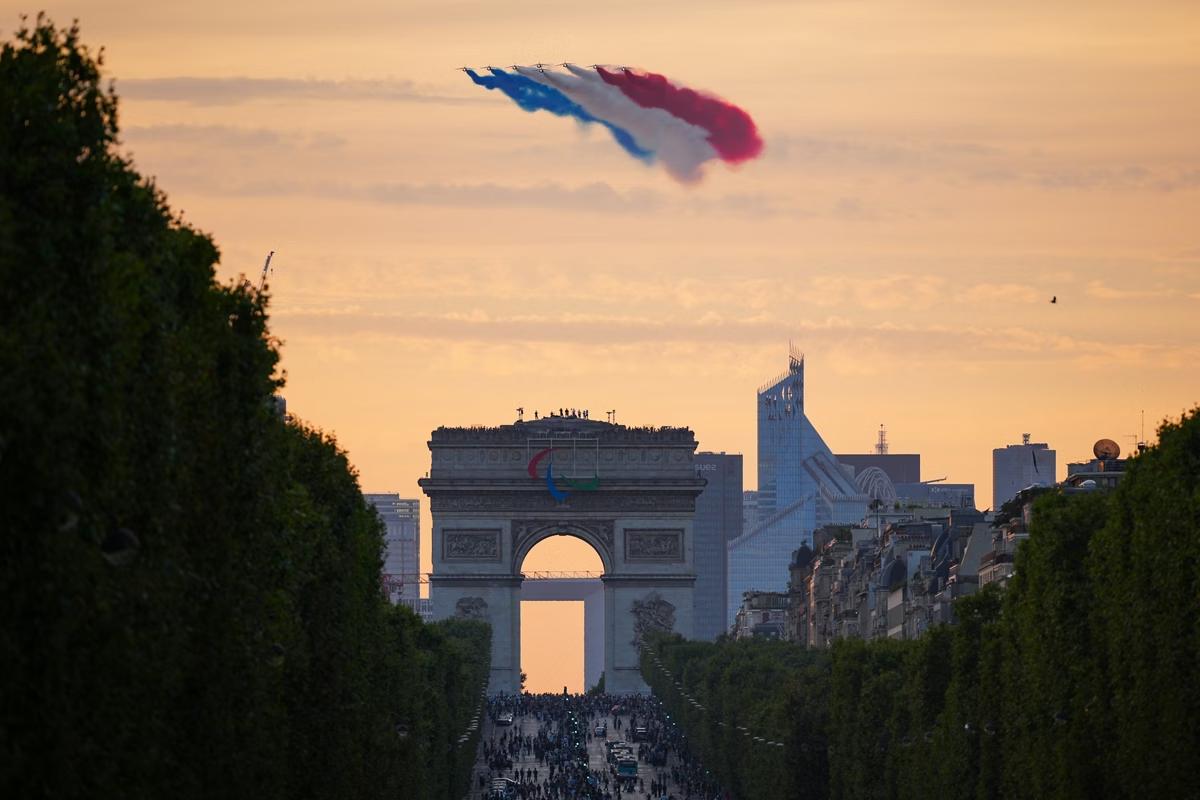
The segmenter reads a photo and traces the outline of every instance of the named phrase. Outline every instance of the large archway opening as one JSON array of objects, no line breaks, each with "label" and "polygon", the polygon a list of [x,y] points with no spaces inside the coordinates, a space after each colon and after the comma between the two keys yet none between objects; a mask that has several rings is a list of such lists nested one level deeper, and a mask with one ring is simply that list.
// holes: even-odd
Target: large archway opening
[{"label": "large archway opening", "polygon": [[[551,535],[532,546],[516,569],[525,575],[520,610],[520,637],[521,671],[525,679],[525,690],[534,693],[567,691],[574,693],[583,692],[599,678],[592,674],[603,667],[602,588],[598,603],[588,585],[598,581],[598,576],[604,572],[604,565],[596,549],[586,541],[571,534]],[[597,626],[597,620],[587,618],[584,599],[541,599],[579,596],[588,591],[591,617],[600,612],[598,645],[595,631],[588,637],[586,623]],[[594,652],[598,647],[599,652],[587,653],[586,643],[589,638]],[[592,661],[589,670],[588,655]]]}]

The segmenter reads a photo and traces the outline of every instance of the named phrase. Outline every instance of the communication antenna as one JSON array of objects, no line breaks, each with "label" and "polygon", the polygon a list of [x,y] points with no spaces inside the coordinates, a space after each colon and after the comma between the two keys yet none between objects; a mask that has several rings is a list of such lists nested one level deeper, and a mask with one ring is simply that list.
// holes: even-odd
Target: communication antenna
[{"label": "communication antenna", "polygon": [[1029,445],[1031,438],[1031,433],[1022,433],[1022,445]]},{"label": "communication antenna", "polygon": [[516,410],[518,418],[518,421],[523,421],[524,409],[523,407],[518,407]]},{"label": "communication antenna", "polygon": [[268,254],[263,266],[258,289],[260,293],[264,290],[268,274],[270,271],[270,264],[275,251],[271,250]]},{"label": "communication antenna", "polygon": [[889,451],[889,446],[887,440],[886,427],[881,423],[878,436],[878,440],[875,446],[875,452],[879,455],[887,455]]},{"label": "communication antenna", "polygon": [[607,419],[610,424],[616,424],[616,410],[614,409],[606,412]]}]

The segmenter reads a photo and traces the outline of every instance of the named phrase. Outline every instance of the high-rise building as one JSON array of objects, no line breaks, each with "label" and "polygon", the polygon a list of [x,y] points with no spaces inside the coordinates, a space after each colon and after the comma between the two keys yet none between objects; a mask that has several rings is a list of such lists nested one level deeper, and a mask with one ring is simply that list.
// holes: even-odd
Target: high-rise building
[{"label": "high-rise building", "polygon": [[696,577],[693,593],[693,635],[695,639],[713,640],[726,630],[727,609],[727,543],[741,536],[743,529],[743,460],[740,454],[701,452],[695,454],[696,474],[708,482],[697,499],[693,526],[694,562]]},{"label": "high-rise building", "polygon": [[840,465],[804,412],[804,355],[792,349],[787,372],[761,387],[757,394],[758,437],[757,525],[729,544],[729,598],[727,602],[727,623],[731,625],[746,591],[785,591],[788,579],[788,566],[793,552],[803,544],[812,545],[813,531],[827,524],[857,524],[866,514],[870,498],[855,485],[852,468]]},{"label": "high-rise building", "polygon": [[1048,447],[1048,443],[1031,443],[1029,434],[1023,434],[1021,444],[1014,444],[993,450],[993,494],[992,509],[998,509],[1006,502],[1016,496],[1020,490],[1032,486],[1054,486],[1056,481],[1056,452]]},{"label": "high-rise building", "polygon": [[743,532],[752,529],[757,523],[758,516],[757,509],[757,491],[753,490],[744,490],[742,504],[743,510],[742,515],[743,519],[742,528]]},{"label": "high-rise building", "polygon": [[383,578],[390,600],[395,603],[402,602],[416,608],[415,602],[419,599],[420,501],[416,499],[402,499],[399,494],[389,493],[364,494],[364,498],[375,508],[385,525],[385,541],[386,551],[383,569]]}]

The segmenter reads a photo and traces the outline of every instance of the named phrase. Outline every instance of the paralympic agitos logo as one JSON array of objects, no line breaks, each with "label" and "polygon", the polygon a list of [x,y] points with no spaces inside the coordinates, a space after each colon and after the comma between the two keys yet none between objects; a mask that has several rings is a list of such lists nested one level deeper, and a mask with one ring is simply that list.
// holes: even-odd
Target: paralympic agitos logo
[{"label": "paralympic agitos logo", "polygon": [[546,459],[546,468],[544,480],[548,490],[554,499],[558,502],[563,502],[570,496],[570,492],[562,490],[561,484],[574,491],[595,491],[599,486],[599,478],[597,474],[587,479],[578,479],[561,476],[555,477],[554,472],[554,452],[567,448],[548,447],[539,451],[532,457],[527,466],[527,471],[531,478],[539,479],[538,471],[539,463]]}]

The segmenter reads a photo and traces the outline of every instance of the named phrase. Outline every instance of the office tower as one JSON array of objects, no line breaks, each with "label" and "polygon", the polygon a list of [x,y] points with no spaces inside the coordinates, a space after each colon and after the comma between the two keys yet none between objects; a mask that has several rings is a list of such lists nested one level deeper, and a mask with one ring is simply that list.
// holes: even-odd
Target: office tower
[{"label": "office tower", "polygon": [[793,349],[789,355],[788,371],[761,387],[757,393],[758,455],[757,525],[729,544],[729,586],[726,623],[730,625],[746,591],[786,591],[791,554],[803,544],[812,545],[813,531],[827,524],[857,524],[865,516],[870,499],[854,484],[851,469],[840,465],[804,412],[804,356]]},{"label": "office tower", "polygon": [[420,545],[420,501],[416,499],[403,499],[397,494],[389,493],[364,494],[364,498],[376,509],[385,525],[385,539],[386,551],[383,569],[383,578],[391,602],[403,602],[416,610],[419,597]]},{"label": "office tower", "polygon": [[993,494],[992,509],[998,509],[1022,489],[1032,486],[1053,486],[1056,482],[1056,452],[1045,443],[1031,443],[1029,434],[1023,434],[1021,444],[1014,444],[993,450]]},{"label": "office tower", "polygon": [[742,531],[744,532],[749,530],[756,526],[758,517],[757,510],[757,491],[753,490],[743,490],[743,501],[742,505],[743,509],[742,518],[743,516]]},{"label": "office tower", "polygon": [[701,452],[695,455],[696,472],[708,482],[702,493],[697,497],[693,533],[696,579],[693,595],[693,634],[696,639],[713,640],[726,630],[727,576],[728,541],[740,538],[743,531],[743,460],[740,454]]}]

